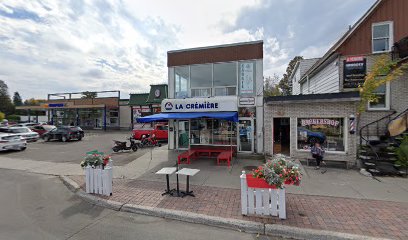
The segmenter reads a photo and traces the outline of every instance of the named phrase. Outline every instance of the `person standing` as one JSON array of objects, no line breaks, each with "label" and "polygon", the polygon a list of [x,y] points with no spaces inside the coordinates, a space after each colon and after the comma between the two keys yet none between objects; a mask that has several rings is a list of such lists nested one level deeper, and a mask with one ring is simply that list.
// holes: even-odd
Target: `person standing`
[{"label": "person standing", "polygon": [[316,159],[316,168],[314,169],[320,169],[320,164],[323,160],[323,156],[325,151],[324,150],[321,146],[319,142],[316,142],[312,147],[311,149],[312,157]]}]

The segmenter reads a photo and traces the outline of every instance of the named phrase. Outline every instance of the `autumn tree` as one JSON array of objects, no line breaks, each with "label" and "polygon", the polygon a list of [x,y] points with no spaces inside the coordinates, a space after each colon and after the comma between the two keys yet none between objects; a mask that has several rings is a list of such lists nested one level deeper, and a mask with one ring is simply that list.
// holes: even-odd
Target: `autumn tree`
[{"label": "autumn tree", "polygon": [[276,74],[272,75],[274,76],[269,76],[264,78],[264,95],[265,97],[270,96],[277,96],[282,95],[282,94],[278,86],[278,84],[280,80],[278,75]]},{"label": "autumn tree", "polygon": [[301,56],[295,56],[289,63],[286,69],[286,73],[284,73],[282,78],[279,83],[279,88],[282,93],[282,95],[292,95],[292,82],[290,81],[290,77],[294,69],[297,62],[298,61],[303,59],[303,57]]}]

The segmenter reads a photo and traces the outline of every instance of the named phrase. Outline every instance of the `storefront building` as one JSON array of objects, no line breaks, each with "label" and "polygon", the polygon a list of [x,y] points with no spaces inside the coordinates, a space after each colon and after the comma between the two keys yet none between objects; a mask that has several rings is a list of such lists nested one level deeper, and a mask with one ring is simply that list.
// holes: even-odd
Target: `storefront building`
[{"label": "storefront building", "polygon": [[203,146],[208,147],[232,147],[239,152],[258,153],[263,153],[263,42],[259,41],[249,42],[173,51],[168,51],[168,98],[163,100],[161,104],[161,114],[150,116],[156,120],[167,119],[169,126],[169,149],[186,149]]},{"label": "storefront building", "polygon": [[[48,94],[48,98],[47,101],[39,106],[20,106],[18,109],[30,111],[37,110],[48,111],[48,123],[58,126],[63,125],[79,126],[84,129],[120,129],[120,109],[119,105],[120,93],[119,91],[101,91],[99,92],[82,92],[60,93]],[[103,95],[112,95],[108,97],[103,97]]]},{"label": "storefront building", "polygon": [[326,157],[329,159],[349,161],[350,165],[359,164],[358,159],[362,160],[375,158],[381,152],[374,152],[374,157],[360,157],[357,148],[373,140],[380,141],[387,135],[388,124],[394,119],[408,113],[408,72],[406,71],[395,80],[379,87],[374,92],[378,97],[378,101],[368,103],[363,112],[358,112],[359,96],[358,86],[364,84],[366,75],[371,71],[374,64],[382,56],[400,63],[407,61],[408,53],[408,18],[404,18],[404,8],[399,6],[406,6],[405,0],[380,0],[375,2],[373,6],[319,59],[312,59],[300,60],[290,78],[292,82],[293,96],[281,97],[271,97],[266,99],[265,114],[265,149],[267,154],[286,152],[295,157],[304,158],[311,158],[309,147],[316,141],[322,142],[327,151]]}]

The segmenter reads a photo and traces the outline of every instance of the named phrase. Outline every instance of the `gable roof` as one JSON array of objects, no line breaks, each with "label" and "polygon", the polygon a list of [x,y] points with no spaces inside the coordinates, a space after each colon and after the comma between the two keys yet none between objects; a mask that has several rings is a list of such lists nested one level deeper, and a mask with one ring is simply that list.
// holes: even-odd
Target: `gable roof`
[{"label": "gable roof", "polygon": [[386,0],[377,0],[363,16],[338,40],[323,56],[319,61],[318,61],[307,71],[305,73],[301,78],[302,81],[304,77],[308,75],[312,75],[318,67],[325,63],[328,59],[332,59],[331,57],[335,54],[339,47],[354,33],[358,28],[377,8],[380,4],[382,2]]}]

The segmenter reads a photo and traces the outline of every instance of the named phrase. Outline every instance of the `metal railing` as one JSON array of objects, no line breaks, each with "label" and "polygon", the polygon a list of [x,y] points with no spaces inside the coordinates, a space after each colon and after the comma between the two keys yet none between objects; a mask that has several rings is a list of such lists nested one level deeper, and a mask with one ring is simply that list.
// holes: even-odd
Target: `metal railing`
[{"label": "metal railing", "polygon": [[[390,121],[391,121],[391,117],[396,113],[395,109],[393,112],[379,119],[367,124],[364,126],[360,128],[360,145],[364,144],[363,143],[364,140],[366,144],[364,145],[369,145],[367,144],[369,141],[371,136],[380,136],[380,123],[382,127],[383,126],[387,126]],[[375,131],[371,131],[373,126],[375,129],[373,130]],[[372,134],[372,132],[374,132],[376,133],[376,135]],[[385,132],[381,133],[383,134],[387,133]],[[365,136],[364,134],[365,132]]]}]

